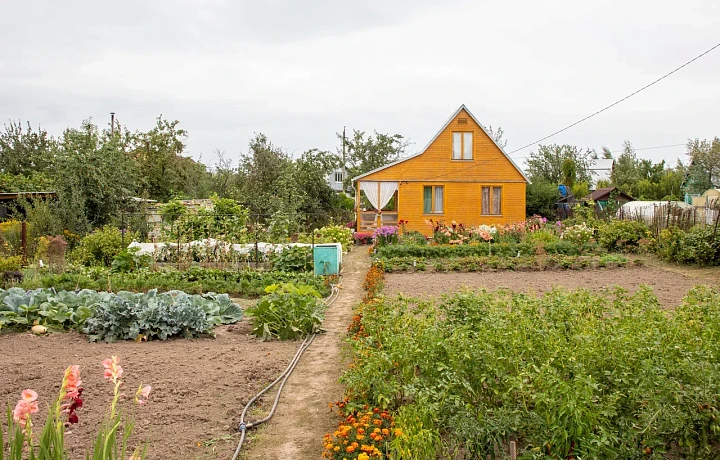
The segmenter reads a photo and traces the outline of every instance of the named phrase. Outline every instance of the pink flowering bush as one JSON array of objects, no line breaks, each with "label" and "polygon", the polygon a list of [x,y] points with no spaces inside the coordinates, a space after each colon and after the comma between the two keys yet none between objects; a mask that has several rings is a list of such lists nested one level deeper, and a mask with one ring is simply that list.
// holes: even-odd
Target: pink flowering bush
[{"label": "pink flowering bush", "polygon": [[398,242],[398,227],[390,226],[382,226],[374,230],[372,237],[374,241],[377,246],[381,246],[389,244],[393,244]]},{"label": "pink flowering bush", "polygon": [[[36,440],[33,434],[32,415],[38,412],[38,394],[32,389],[24,390],[14,409],[8,410],[7,443],[3,437],[3,429],[0,425],[0,460],[8,453],[11,460],[65,460],[69,456],[64,442],[66,427],[79,422],[77,411],[83,407],[83,390],[79,366],[73,365],[66,368],[58,396],[51,407],[41,435]],[[103,361],[104,377],[114,384],[114,394],[109,415],[102,424],[91,450],[85,458],[95,460],[122,460],[127,458],[127,442],[133,431],[133,421],[122,417],[117,405],[119,400],[125,395],[121,393],[123,368],[118,365],[118,358],[114,356]],[[149,398],[151,387],[140,385],[133,400],[137,404],[144,404]],[[145,448],[136,448],[129,458],[136,460],[145,459]],[[122,425],[122,433],[117,434]]]}]

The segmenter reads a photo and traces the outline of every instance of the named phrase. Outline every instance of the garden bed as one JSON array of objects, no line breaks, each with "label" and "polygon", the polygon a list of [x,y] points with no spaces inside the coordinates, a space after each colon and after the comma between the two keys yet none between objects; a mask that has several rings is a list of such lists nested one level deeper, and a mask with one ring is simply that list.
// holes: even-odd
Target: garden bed
[{"label": "garden bed", "polygon": [[510,271],[474,273],[390,273],[386,275],[385,295],[392,296],[401,293],[414,296],[438,296],[460,290],[465,287],[472,289],[486,288],[491,289],[503,287],[518,291],[534,291],[540,293],[549,292],[555,285],[570,288],[585,288],[597,291],[615,285],[634,292],[642,285],[649,285],[664,307],[675,307],[689,290],[697,284],[704,284],[701,280],[659,268],[649,267],[628,267],[621,270],[593,269],[578,271],[542,271],[516,272]]},{"label": "garden bed", "polygon": [[[244,404],[262,388],[284,370],[298,347],[298,342],[263,342],[248,335],[251,330],[250,320],[246,319],[234,325],[215,328],[216,338],[186,339],[147,342],[89,343],[86,337],[74,332],[52,334],[43,338],[29,333],[0,333],[0,367],[5,370],[0,374],[0,404],[13,406],[25,388],[37,390],[41,404],[40,411],[34,418],[34,426],[42,426],[48,403],[56,397],[66,366],[73,364],[81,365],[85,404],[78,412],[79,421],[65,437],[73,459],[84,458],[87,447],[112,398],[112,385],[103,380],[102,360],[116,354],[125,370],[126,392],[131,395],[140,383],[152,385],[153,389],[148,404],[137,407],[135,441],[149,441],[148,458],[163,459],[230,458],[237,442],[237,423]],[[130,409],[132,405],[125,401],[124,406]]]}]

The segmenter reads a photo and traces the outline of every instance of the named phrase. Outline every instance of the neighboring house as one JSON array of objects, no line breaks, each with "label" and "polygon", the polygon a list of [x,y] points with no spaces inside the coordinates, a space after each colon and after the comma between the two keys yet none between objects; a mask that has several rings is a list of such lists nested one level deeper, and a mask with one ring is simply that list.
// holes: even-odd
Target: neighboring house
[{"label": "neighboring house", "polygon": [[339,192],[344,192],[343,182],[345,179],[345,173],[343,168],[334,168],[328,176],[327,179],[328,184],[334,191]]},{"label": "neighboring house", "polygon": [[[352,179],[356,189],[362,193],[356,193],[357,231],[370,231],[380,225],[397,225],[399,220],[408,221],[404,228],[431,234],[427,219],[453,221],[467,225],[494,224],[508,224],[524,220],[527,177],[466,107],[462,106],[456,110],[424,149],[418,153]],[[372,209],[361,209],[362,195],[366,197]],[[390,203],[394,210],[377,213],[376,209],[384,209]]]},{"label": "neighboring house", "polygon": [[593,183],[596,184],[600,181],[604,181],[609,182],[614,168],[615,163],[614,159],[607,159],[604,158],[600,159],[593,159],[589,168],[590,173]]},{"label": "neighboring house", "polygon": [[601,209],[605,209],[609,204],[620,205],[635,200],[631,196],[615,187],[610,187],[606,188],[602,188],[592,191],[591,194],[583,199],[587,201],[592,200]]}]

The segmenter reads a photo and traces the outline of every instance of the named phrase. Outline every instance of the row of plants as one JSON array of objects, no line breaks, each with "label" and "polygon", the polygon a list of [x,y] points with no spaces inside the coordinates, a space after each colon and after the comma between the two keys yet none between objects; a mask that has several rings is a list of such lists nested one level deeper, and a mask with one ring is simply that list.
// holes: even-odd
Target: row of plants
[{"label": "row of plants", "polygon": [[41,289],[26,291],[20,287],[0,291],[0,327],[26,328],[30,326],[42,326],[41,333],[48,328],[61,329],[75,329],[86,334],[90,341],[101,341],[166,339],[173,336],[191,337],[210,333],[215,326],[237,322],[243,318],[243,310],[225,294],[190,295],[180,291],[159,293],[154,289],[145,294],[122,291],[117,293],[82,290],[78,292]]},{"label": "row of plants", "polygon": [[473,256],[478,257],[488,256],[505,257],[517,257],[550,254],[564,255],[599,254],[608,252],[596,244],[589,243],[579,244],[564,240],[535,244],[529,242],[517,243],[478,243],[463,245],[426,245],[402,244],[381,246],[376,248],[376,255],[383,258],[398,257],[421,257],[434,259],[439,258],[469,257]]},{"label": "row of plants", "polygon": [[720,265],[720,234],[716,226],[698,225],[686,230],[676,227],[665,229],[661,232],[658,241],[658,252],[661,257],[669,261],[679,263],[704,266],[715,266]]},{"label": "row of plants", "polygon": [[[390,301],[378,296],[361,303],[350,327],[353,362],[341,379],[347,387],[347,407],[352,411],[369,405],[394,414],[406,451],[395,449],[399,441],[382,444],[391,458],[504,458],[510,441],[518,442],[518,458],[707,458],[717,455],[720,436],[720,346],[716,338],[720,332],[720,293],[707,287],[695,287],[672,313],[662,308],[650,289],[641,289],[632,295],[622,290],[601,293],[557,289],[541,297],[502,290],[458,293],[435,303],[401,297]],[[398,414],[408,415],[401,425]]]},{"label": "row of plants", "polygon": [[[614,254],[604,254],[600,255],[556,255],[512,257],[490,256],[478,256],[429,259],[421,257],[395,257],[379,259],[387,272],[406,272],[425,271],[446,272],[450,271],[463,272],[474,272],[504,270],[527,271],[536,271],[562,269],[571,269],[575,270],[605,268],[624,267],[628,265],[628,259],[622,255]],[[643,260],[637,259],[633,261],[633,265],[643,265]]]},{"label": "row of plants", "polygon": [[[178,290],[193,294],[200,294],[208,292],[222,292],[236,297],[251,298],[260,297],[268,286],[280,283],[290,283],[310,286],[324,296],[329,294],[330,288],[325,278],[307,272],[236,270],[225,270],[192,266],[185,270],[164,269],[156,270],[143,269],[130,272],[114,272],[110,269],[100,267],[80,268],[60,274],[45,273],[41,275],[34,271],[28,271],[18,286],[27,290],[41,288],[54,288],[58,290],[73,290],[82,289],[118,291],[146,292],[152,289],[163,291]],[[14,281],[5,281],[5,287],[13,285]]]},{"label": "row of plants", "polygon": [[[48,415],[39,436],[33,431],[33,415],[39,412],[41,399],[37,392],[29,388],[22,391],[20,398],[12,411],[8,408],[7,421],[5,430],[0,422],[0,459],[17,460],[66,460],[71,453],[65,442],[65,435],[71,433],[68,429],[79,422],[78,412],[83,408],[84,402],[83,395],[84,389],[80,366],[72,365],[65,370],[58,395],[54,401],[50,401]],[[128,399],[135,405],[142,405],[148,402],[152,389],[150,385],[140,384],[130,399],[126,396],[121,388],[125,385],[124,371],[116,355],[102,361],[104,379],[114,387],[108,412],[98,427],[92,443],[87,449],[85,458],[89,460],[112,460],[121,459],[140,460],[146,458],[147,444],[141,444],[131,440],[135,422],[134,417],[128,417],[123,414],[122,401]]]}]

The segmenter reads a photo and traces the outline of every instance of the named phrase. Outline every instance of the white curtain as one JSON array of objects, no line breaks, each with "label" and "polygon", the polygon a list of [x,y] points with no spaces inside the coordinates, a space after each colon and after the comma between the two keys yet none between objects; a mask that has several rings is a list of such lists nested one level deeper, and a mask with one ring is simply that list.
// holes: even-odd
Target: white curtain
[{"label": "white curtain", "polygon": [[360,181],[360,189],[363,191],[373,207],[377,210],[380,210],[386,206],[398,188],[398,182]]},{"label": "white curtain", "polygon": [[382,210],[381,209],[385,207],[391,199],[398,188],[398,182],[380,182],[380,201],[378,209]]},{"label": "white curtain", "polygon": [[363,191],[373,207],[378,210],[379,195],[378,182],[374,181],[366,181],[368,182],[360,181],[360,187],[362,191]]}]

